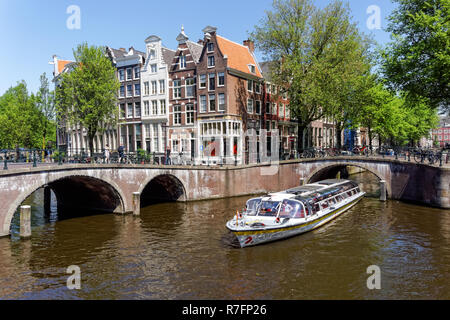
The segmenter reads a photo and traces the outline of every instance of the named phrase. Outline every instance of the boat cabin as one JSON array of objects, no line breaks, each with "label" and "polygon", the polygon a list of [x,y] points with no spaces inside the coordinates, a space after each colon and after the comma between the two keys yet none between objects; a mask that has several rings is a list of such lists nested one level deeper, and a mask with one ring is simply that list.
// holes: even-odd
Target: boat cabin
[{"label": "boat cabin", "polygon": [[343,204],[346,200],[360,193],[360,189],[356,182],[345,180],[325,180],[317,183],[299,187],[257,198],[251,199],[247,201],[245,214],[248,216],[269,217],[274,217],[294,219],[304,218],[326,211],[332,211]]}]

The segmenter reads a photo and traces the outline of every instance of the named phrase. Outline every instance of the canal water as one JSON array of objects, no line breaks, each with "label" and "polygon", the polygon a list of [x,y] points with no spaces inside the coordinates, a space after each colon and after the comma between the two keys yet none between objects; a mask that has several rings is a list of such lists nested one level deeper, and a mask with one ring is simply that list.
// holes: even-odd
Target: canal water
[{"label": "canal water", "polygon": [[[375,198],[367,197],[344,215],[315,231],[289,239],[260,246],[242,249],[234,248],[233,236],[225,229],[225,222],[244,206],[247,197],[182,204],[161,204],[142,209],[140,218],[109,214],[60,220],[54,211],[50,217],[44,218],[42,206],[43,192],[37,192],[26,201],[33,204],[33,232],[31,241],[20,241],[18,237],[18,218],[14,219],[11,238],[0,239],[0,299],[450,299],[450,211],[443,210],[394,201],[383,203],[377,200],[378,180],[368,172],[349,177],[364,183],[362,188]],[[66,285],[68,277],[67,268],[73,265],[79,266],[81,273],[81,290],[69,290]],[[381,272],[381,290],[369,290],[367,267],[377,265]]]}]

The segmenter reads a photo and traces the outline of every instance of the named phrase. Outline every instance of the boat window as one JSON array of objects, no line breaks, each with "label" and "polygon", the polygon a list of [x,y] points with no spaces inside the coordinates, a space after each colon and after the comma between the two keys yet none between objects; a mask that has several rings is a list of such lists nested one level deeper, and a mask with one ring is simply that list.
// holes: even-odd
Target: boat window
[{"label": "boat window", "polygon": [[329,202],[325,201],[321,203],[321,207],[323,211],[324,210],[328,208],[328,203]]},{"label": "boat window", "polygon": [[332,205],[336,203],[336,202],[335,198],[331,198],[330,200],[329,198],[329,204]]},{"label": "boat window", "polygon": [[316,213],[320,211],[320,208],[318,203],[315,203],[313,207],[313,213]]},{"label": "boat window", "polygon": [[349,197],[351,197],[353,193],[351,192],[353,191],[348,191],[347,193]]},{"label": "boat window", "polygon": [[261,202],[261,198],[256,198],[258,199],[251,199],[247,201],[246,206],[246,214],[252,216],[252,215],[256,215],[258,206]]},{"label": "boat window", "polygon": [[277,216],[278,212],[278,205],[281,203],[277,201],[262,201],[260,207],[258,215],[261,216]]},{"label": "boat window", "polygon": [[342,195],[338,195],[336,198],[338,202],[344,201],[342,200],[344,199]]},{"label": "boat window", "polygon": [[302,204],[296,201],[288,200],[284,200],[281,205],[279,218],[304,218],[305,214],[304,209]]}]

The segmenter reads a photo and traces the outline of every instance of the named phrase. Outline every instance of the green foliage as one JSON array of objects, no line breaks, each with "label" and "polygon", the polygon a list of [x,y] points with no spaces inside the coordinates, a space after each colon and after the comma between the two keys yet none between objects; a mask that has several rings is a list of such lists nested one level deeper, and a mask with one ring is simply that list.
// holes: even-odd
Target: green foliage
[{"label": "green foliage", "polygon": [[29,95],[26,83],[23,81],[7,90],[0,98],[0,148],[7,148],[9,149],[18,147],[31,148],[40,148],[42,139],[42,119],[43,115],[38,106],[38,97],[33,94]]},{"label": "green foliage", "polygon": [[427,104],[425,99],[421,101],[417,100],[412,101],[408,99],[403,95],[398,96],[389,91],[383,83],[372,78],[371,85],[367,91],[367,100],[363,107],[360,115],[358,124],[359,124],[369,129],[369,139],[371,139],[375,133],[382,140],[387,142],[392,145],[401,146],[417,142],[421,137],[428,136],[431,129],[435,128],[438,123],[438,118],[436,110],[431,108]]},{"label": "green foliage", "polygon": [[382,53],[382,70],[392,89],[405,91],[408,99],[419,100],[428,98],[430,106],[450,111],[450,0],[394,0],[398,3],[398,7],[389,18],[390,24],[387,30],[391,32],[393,40]]},{"label": "green foliage", "polygon": [[80,45],[74,51],[75,65],[71,71],[63,74],[56,93],[56,106],[60,120],[70,125],[80,125],[86,128],[89,140],[89,147],[92,155],[93,151],[93,140],[97,132],[102,132],[109,126],[115,126],[118,116],[118,110],[116,106],[117,99],[117,95],[120,85],[115,75],[115,71],[113,66],[105,53],[105,48],[101,47],[89,46],[85,43]]},{"label": "green foliage", "polygon": [[[310,0],[275,0],[273,4],[273,10],[269,11],[252,33],[251,37],[255,42],[257,48],[262,51],[266,59],[271,61],[271,80],[287,91],[290,103],[291,116],[298,121],[299,135],[305,132],[306,127],[312,122],[327,116],[338,118],[339,122],[344,122],[349,115],[349,111],[360,103],[361,83],[364,75],[368,70],[370,41],[360,33],[355,23],[351,22],[350,9],[340,1],[334,1],[323,9],[316,8]],[[300,136],[298,140],[300,145],[304,142],[304,137]]]}]

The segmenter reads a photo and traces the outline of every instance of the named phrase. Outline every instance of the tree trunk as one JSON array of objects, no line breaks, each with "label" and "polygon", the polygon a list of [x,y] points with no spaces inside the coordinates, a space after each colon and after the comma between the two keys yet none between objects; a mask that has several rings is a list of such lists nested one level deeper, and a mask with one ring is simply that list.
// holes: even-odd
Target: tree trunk
[{"label": "tree trunk", "polygon": [[336,147],[339,151],[342,147],[342,139],[341,135],[342,131],[342,127],[340,123],[336,123],[335,125],[336,129]]},{"label": "tree trunk", "polygon": [[90,162],[93,163],[94,147],[94,142],[93,144],[95,136],[95,135],[88,134],[89,142],[90,158]]},{"label": "tree trunk", "polygon": [[372,150],[372,137],[373,139],[372,134],[371,128],[369,125],[368,127],[368,131],[369,145],[369,149]]},{"label": "tree trunk", "polygon": [[306,126],[302,123],[299,120],[297,124],[298,129],[297,140],[297,150],[300,154],[301,153],[304,151],[305,141],[305,132]]}]

